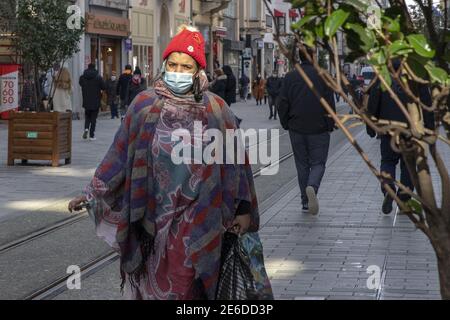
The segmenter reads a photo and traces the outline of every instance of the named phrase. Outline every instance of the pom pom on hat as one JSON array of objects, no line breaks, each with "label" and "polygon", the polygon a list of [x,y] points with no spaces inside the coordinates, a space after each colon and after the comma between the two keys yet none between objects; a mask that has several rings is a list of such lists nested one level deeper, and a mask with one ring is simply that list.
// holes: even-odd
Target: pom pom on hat
[{"label": "pom pom on hat", "polygon": [[205,44],[204,38],[200,32],[196,28],[189,26],[185,25],[181,25],[178,30],[178,32],[168,45],[163,54],[163,60],[167,59],[168,56],[174,52],[181,52],[187,54],[193,58],[199,64],[200,68],[205,69],[206,67]]}]

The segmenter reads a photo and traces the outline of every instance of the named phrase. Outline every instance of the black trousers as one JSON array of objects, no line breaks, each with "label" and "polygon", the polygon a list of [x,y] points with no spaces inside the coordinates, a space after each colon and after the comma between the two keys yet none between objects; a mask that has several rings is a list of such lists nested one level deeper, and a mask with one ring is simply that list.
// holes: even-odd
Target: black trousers
[{"label": "black trousers", "polygon": [[[380,171],[385,172],[389,174],[395,179],[396,175],[396,168],[398,163],[400,162],[400,182],[407,187],[409,187],[413,192],[414,186],[413,184],[405,162],[400,154],[393,151],[390,144],[390,136],[381,136],[381,142],[380,146],[381,152],[381,162]],[[401,194],[399,189],[397,193],[402,201],[406,201],[410,199],[410,197],[406,195]],[[390,187],[396,192],[396,188],[394,184],[390,184]],[[381,191],[386,195],[386,191],[381,185]]]},{"label": "black trousers", "polygon": [[89,130],[90,137],[93,138],[95,135],[95,131],[97,118],[98,116],[99,110],[85,110],[85,129]]},{"label": "black trousers", "polygon": [[270,117],[274,117],[274,119],[277,119],[277,110],[275,105],[277,97],[278,96],[269,96],[269,101]]},{"label": "black trousers", "polygon": [[308,202],[306,191],[306,186],[312,186],[317,194],[320,186],[321,181],[325,172],[325,168],[328,155],[330,140],[330,133],[326,132],[318,134],[303,134],[290,130],[289,133],[295,160],[296,167],[298,175],[298,180],[303,204]]}]

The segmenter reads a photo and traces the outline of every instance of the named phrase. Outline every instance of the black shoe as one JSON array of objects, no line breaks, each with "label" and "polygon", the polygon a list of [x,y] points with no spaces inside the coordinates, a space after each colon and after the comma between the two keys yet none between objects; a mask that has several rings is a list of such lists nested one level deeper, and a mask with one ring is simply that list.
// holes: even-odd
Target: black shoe
[{"label": "black shoe", "polygon": [[308,204],[307,203],[303,203],[302,206],[302,212],[307,213],[309,212]]},{"label": "black shoe", "polygon": [[88,137],[89,130],[87,129],[86,128],[82,136],[82,137],[85,141]]},{"label": "black shoe", "polygon": [[393,208],[393,200],[387,193],[383,201],[382,208],[382,212],[385,214],[390,214]]},{"label": "black shoe", "polygon": [[270,115],[269,120],[273,118],[273,116],[271,116]]}]

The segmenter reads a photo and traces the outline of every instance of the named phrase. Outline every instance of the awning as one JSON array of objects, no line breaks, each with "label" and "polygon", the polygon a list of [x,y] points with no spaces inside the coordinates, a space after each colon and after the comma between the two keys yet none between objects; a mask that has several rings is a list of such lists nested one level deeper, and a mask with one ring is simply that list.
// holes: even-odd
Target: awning
[{"label": "awning", "polygon": [[285,15],[284,13],[276,9],[274,9],[274,16],[277,17],[284,17]]},{"label": "awning", "polygon": [[299,15],[296,9],[289,9],[289,17],[291,18],[295,18],[299,17]]}]

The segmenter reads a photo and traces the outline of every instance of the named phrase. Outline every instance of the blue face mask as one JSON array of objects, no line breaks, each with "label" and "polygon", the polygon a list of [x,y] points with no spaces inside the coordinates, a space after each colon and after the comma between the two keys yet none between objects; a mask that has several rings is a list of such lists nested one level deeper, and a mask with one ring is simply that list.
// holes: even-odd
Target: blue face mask
[{"label": "blue face mask", "polygon": [[163,79],[166,84],[170,89],[172,91],[177,94],[184,94],[186,93],[192,88],[193,84],[193,76],[191,73],[187,73],[171,72],[165,71],[164,74]]}]

